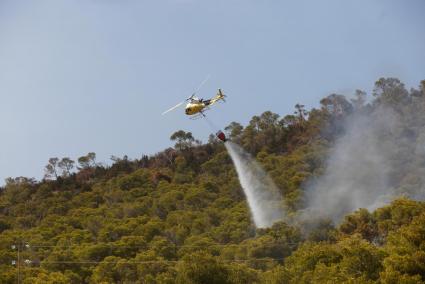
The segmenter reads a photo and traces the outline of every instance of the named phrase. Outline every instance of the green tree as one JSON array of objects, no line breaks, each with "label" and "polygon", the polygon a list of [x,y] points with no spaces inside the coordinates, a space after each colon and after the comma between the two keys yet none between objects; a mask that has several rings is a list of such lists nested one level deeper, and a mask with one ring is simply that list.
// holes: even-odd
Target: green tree
[{"label": "green tree", "polygon": [[190,255],[186,255],[180,263],[176,266],[177,274],[176,283],[189,284],[196,284],[200,283],[205,284],[222,284],[231,283],[229,279],[229,271],[227,267],[212,256],[206,253],[202,252],[198,252]]},{"label": "green tree", "polygon": [[227,133],[229,138],[234,141],[236,142],[239,141],[240,137],[243,132],[243,126],[240,124],[236,122],[232,122],[227,126],[226,125],[225,130]]},{"label": "green tree", "polygon": [[90,283],[134,283],[138,280],[137,276],[137,272],[136,265],[132,262],[125,259],[113,256],[108,256],[101,263],[96,266],[90,279]]},{"label": "green tree", "polygon": [[306,115],[307,117],[308,113],[305,109],[305,105],[300,104],[296,104],[295,106],[296,112],[295,110],[294,114],[297,115],[298,119],[300,122],[304,122],[306,119]]},{"label": "green tree", "polygon": [[79,169],[84,169],[93,168],[97,166],[96,159],[96,154],[93,152],[89,152],[87,155],[79,157],[78,160],[79,165],[80,165]]},{"label": "green tree", "polygon": [[399,110],[403,107],[403,105],[407,103],[409,98],[408,93],[403,83],[399,79],[395,78],[381,78],[375,82],[375,87],[373,91],[373,95],[376,99],[377,102],[393,108]]},{"label": "green tree", "polygon": [[365,105],[366,101],[367,93],[361,90],[356,90],[354,96],[356,97],[353,99],[351,99],[351,102],[355,110],[361,110]]},{"label": "green tree", "polygon": [[331,94],[325,98],[320,101],[320,105],[321,104],[323,109],[330,113],[334,116],[342,116],[347,114],[351,112],[352,110],[352,106],[343,95],[335,94]]},{"label": "green tree", "polygon": [[388,257],[384,259],[384,271],[381,275],[384,283],[425,283],[425,213],[422,214],[414,218],[411,223],[403,226],[398,230],[390,233],[385,249],[388,254]]},{"label": "green tree", "polygon": [[53,178],[57,179],[59,175],[59,158],[55,157],[56,158],[50,158],[45,168],[45,178]]},{"label": "green tree", "polygon": [[75,162],[69,158],[68,157],[64,157],[58,162],[58,166],[62,171],[62,176],[67,177],[71,175],[71,172],[74,166]]},{"label": "green tree", "polygon": [[182,130],[179,130],[171,135],[170,140],[172,141],[176,141],[175,146],[175,148],[181,151],[186,150],[192,147],[195,140],[191,132],[186,132]]}]

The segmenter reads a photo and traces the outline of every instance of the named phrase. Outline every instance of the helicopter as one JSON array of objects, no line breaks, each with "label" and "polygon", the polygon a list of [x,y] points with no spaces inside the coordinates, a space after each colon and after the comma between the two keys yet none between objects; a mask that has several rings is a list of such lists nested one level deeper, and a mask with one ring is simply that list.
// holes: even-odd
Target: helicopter
[{"label": "helicopter", "polygon": [[187,102],[185,109],[185,114],[192,117],[192,119],[196,119],[202,117],[206,117],[205,111],[209,110],[209,107],[221,101],[225,103],[225,97],[226,97],[223,93],[221,89],[218,89],[216,96],[210,99],[204,99],[196,97],[197,92],[198,92],[208,79],[208,76],[200,85],[194,93],[188,98],[181,102],[175,106],[162,113],[162,115],[172,111]]}]

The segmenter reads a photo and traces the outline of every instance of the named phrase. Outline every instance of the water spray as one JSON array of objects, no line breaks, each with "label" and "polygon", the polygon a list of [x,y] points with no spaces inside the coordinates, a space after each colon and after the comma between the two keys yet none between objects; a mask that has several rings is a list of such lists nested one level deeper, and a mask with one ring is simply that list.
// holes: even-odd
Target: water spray
[{"label": "water spray", "polygon": [[205,117],[205,120],[213,131],[216,133],[216,137],[223,142],[235,166],[239,180],[245,194],[253,220],[257,228],[264,228],[272,226],[275,222],[283,220],[284,215],[284,211],[282,207],[282,198],[279,190],[272,180],[252,156],[236,144],[228,140],[224,132],[218,129],[210,120]]},{"label": "water spray", "polygon": [[246,196],[249,207],[255,224],[257,228],[264,228],[272,226],[275,222],[283,220],[284,215],[284,211],[282,207],[282,198],[279,190],[272,180],[262,168],[249,153],[245,152],[241,147],[234,143],[228,141],[224,143],[231,157],[234,164],[242,187]]}]

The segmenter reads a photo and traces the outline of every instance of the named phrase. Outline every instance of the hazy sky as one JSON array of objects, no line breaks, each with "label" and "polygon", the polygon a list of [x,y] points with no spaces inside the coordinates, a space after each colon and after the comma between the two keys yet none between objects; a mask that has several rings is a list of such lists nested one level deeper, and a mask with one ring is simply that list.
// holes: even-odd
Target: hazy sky
[{"label": "hazy sky", "polygon": [[193,121],[184,116],[182,109],[163,117],[162,112],[188,96],[207,74],[211,74],[211,78],[199,95],[205,97],[213,96],[220,86],[228,96],[228,104],[219,105],[208,114],[215,124],[223,128],[234,120],[246,125],[252,116],[269,109],[282,115],[292,113],[294,105],[299,102],[311,107],[318,105],[319,99],[333,92],[349,94],[358,88],[370,91],[376,78],[391,76],[399,77],[409,87],[416,87],[425,76],[425,0],[304,1],[250,0],[155,0],[150,1],[134,0],[0,0],[0,161],[0,180],[10,176],[26,176],[40,178],[48,158],[68,156],[74,159],[91,151],[96,152],[100,161],[108,162],[111,155],[127,155],[131,158],[137,158],[144,154],[152,154],[172,145],[168,138],[175,131],[181,129],[192,132],[196,138],[206,141],[211,130],[203,120]]}]

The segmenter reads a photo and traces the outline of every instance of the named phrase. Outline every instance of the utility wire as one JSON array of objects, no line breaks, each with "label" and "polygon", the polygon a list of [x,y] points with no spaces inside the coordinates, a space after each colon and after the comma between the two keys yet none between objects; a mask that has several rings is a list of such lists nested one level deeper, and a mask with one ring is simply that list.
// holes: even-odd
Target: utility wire
[{"label": "utility wire", "polygon": [[[152,248],[159,247],[156,245],[149,244],[143,245],[123,245],[117,244],[97,243],[93,244],[87,243],[82,244],[68,245],[30,245],[30,248],[70,248],[90,246],[103,245],[111,247],[126,248]],[[218,247],[230,247],[228,248],[235,247],[274,247],[274,244],[258,244],[260,245],[252,244],[201,244],[197,245],[167,245],[175,248],[195,248]],[[284,243],[283,245],[295,246],[299,244],[294,242],[292,243]]]}]

